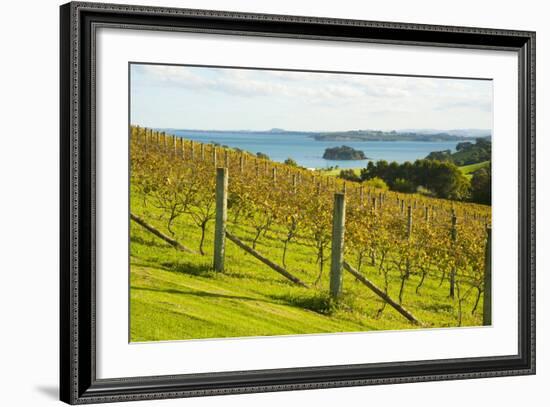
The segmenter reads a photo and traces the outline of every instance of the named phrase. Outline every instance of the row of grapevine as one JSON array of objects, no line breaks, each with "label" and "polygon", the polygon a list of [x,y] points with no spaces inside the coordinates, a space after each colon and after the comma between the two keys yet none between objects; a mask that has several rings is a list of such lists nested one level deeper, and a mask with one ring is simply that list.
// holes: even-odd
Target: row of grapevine
[{"label": "row of grapevine", "polygon": [[416,275],[415,292],[419,295],[426,280],[437,280],[442,290],[446,289],[451,297],[456,297],[459,309],[465,297],[475,294],[477,305],[485,289],[485,255],[487,232],[491,217],[490,207],[380,190],[326,176],[321,173],[270,161],[246,152],[210,144],[200,143],[144,128],[131,127],[131,184],[138,196],[166,213],[166,228],[172,234],[172,224],[182,215],[190,216],[202,232],[199,250],[204,255],[203,242],[207,228],[216,216],[216,168],[225,167],[229,175],[227,206],[227,215],[233,223],[253,229],[252,249],[268,234],[279,240],[283,248],[280,263],[286,268],[288,246],[297,242],[311,246],[318,269],[317,275],[310,277],[314,286],[325,277],[332,240],[334,192],[344,193],[346,202],[344,258],[361,274],[365,269],[375,270],[383,277],[385,293],[396,276],[399,283],[398,303],[404,303],[405,285]]}]

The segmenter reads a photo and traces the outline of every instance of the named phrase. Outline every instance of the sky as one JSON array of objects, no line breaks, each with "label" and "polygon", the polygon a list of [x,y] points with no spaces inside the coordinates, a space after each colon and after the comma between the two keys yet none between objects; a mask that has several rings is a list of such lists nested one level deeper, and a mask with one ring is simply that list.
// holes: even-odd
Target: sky
[{"label": "sky", "polygon": [[417,129],[492,129],[492,114],[493,82],[488,80],[432,78],[359,74],[345,74],[267,70],[131,64],[131,123],[145,127],[213,130],[268,130],[274,128],[304,131],[342,131],[363,129],[384,130]]}]

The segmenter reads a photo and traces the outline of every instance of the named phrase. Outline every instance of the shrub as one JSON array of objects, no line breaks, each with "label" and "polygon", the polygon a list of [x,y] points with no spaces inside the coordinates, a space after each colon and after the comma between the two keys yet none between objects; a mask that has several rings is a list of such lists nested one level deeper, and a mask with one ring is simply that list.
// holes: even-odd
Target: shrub
[{"label": "shrub", "polygon": [[269,160],[270,159],[268,155],[264,153],[260,152],[257,152],[256,155],[258,158],[263,159]]},{"label": "shrub", "polygon": [[483,204],[491,205],[491,166],[487,167],[483,167],[474,172],[471,181],[471,189],[472,201]]},{"label": "shrub", "polygon": [[412,193],[415,192],[416,188],[414,184],[410,181],[402,178],[398,178],[394,180],[393,186],[393,190],[400,192],[408,193]]},{"label": "shrub", "polygon": [[374,188],[382,189],[383,190],[388,190],[389,188],[387,184],[381,178],[375,177],[363,182],[363,185]]},{"label": "shrub", "polygon": [[298,167],[298,166],[297,162],[293,159],[289,157],[284,162],[286,165],[294,167]]},{"label": "shrub", "polygon": [[340,173],[339,177],[343,179],[355,182],[361,182],[361,178],[357,175],[353,169],[344,169],[346,170],[341,170]]}]

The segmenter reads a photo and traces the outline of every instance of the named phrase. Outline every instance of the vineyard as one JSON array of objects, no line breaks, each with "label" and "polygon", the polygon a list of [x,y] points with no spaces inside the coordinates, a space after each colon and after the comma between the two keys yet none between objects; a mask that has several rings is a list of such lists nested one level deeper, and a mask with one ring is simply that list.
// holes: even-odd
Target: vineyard
[{"label": "vineyard", "polygon": [[187,140],[151,130],[132,126],[130,142],[131,174],[130,282],[131,340],[136,341],[357,331],[438,327],[476,326],[490,323],[490,230],[491,210],[488,206],[442,200],[416,194],[404,194],[371,188],[317,172],[271,161],[244,151]]}]

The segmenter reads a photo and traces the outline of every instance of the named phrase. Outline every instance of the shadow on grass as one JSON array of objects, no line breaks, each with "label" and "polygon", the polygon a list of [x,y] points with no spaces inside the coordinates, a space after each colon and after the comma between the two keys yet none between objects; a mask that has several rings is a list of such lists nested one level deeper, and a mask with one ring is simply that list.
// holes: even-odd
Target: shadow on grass
[{"label": "shadow on grass", "polygon": [[152,239],[144,239],[143,237],[130,234],[130,242],[140,244],[145,246],[161,248],[165,249],[167,248],[171,248],[173,247],[168,244],[163,242],[158,239],[150,238]]},{"label": "shadow on grass", "polygon": [[432,312],[444,312],[453,314],[454,310],[453,306],[448,304],[427,304],[425,305],[421,305],[421,309]]},{"label": "shadow on grass", "polygon": [[177,289],[169,288],[165,289],[144,287],[135,286],[131,286],[131,290],[147,291],[152,292],[180,295],[193,296],[204,298],[217,298],[237,300],[252,301],[269,303],[273,303],[272,302],[257,298],[242,296],[208,292],[202,291],[185,291]]},{"label": "shadow on grass", "polygon": [[210,277],[215,277],[216,273],[209,264],[196,264],[188,262],[168,261],[160,263],[160,265],[164,270],[191,275],[197,276]]},{"label": "shadow on grass", "polygon": [[313,293],[302,292],[304,293],[294,294],[289,293],[281,295],[274,295],[270,297],[276,300],[282,301],[290,305],[301,308],[310,310],[323,315],[329,315],[335,310],[335,305],[328,294],[319,292]]},{"label": "shadow on grass", "polygon": [[234,278],[248,280],[253,280],[259,282],[263,282],[273,284],[281,284],[288,285],[286,281],[280,279],[261,276],[259,275],[242,273],[230,270],[229,270],[226,275]]}]

